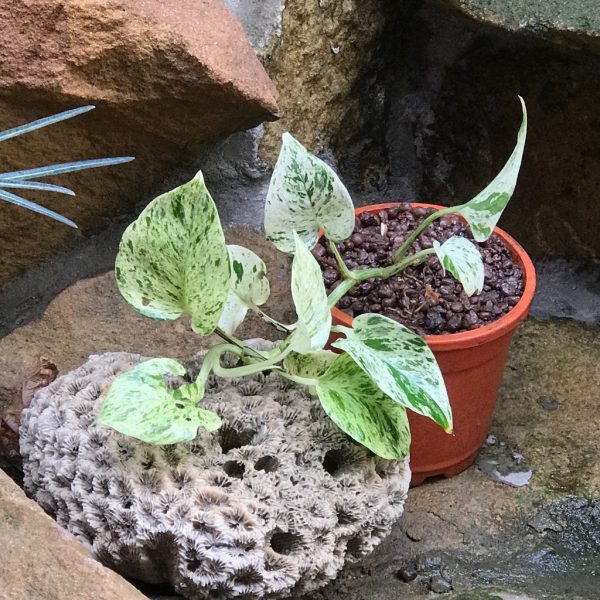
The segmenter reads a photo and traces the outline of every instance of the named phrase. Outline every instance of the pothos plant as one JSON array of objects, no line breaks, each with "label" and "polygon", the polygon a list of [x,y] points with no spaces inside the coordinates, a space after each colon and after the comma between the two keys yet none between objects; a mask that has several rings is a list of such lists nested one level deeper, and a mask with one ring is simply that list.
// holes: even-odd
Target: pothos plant
[{"label": "pothos plant", "polygon": [[[355,225],[354,208],[348,191],[331,168],[310,153],[289,134],[285,134],[266,198],[265,227],[267,237],[279,250],[293,255],[290,289],[297,313],[297,322],[288,326],[277,322],[260,308],[270,296],[265,262],[251,250],[237,245],[226,245],[217,210],[200,172],[193,180],[153,200],[123,235],[116,263],[116,280],[123,297],[142,315],[166,321],[189,315],[192,330],[202,336],[217,333],[224,341],[207,351],[196,380],[173,388],[173,377],[186,375],[186,368],[175,359],[159,358],[144,361],[114,380],[101,406],[97,421],[150,444],[174,444],[195,438],[199,426],[213,432],[222,424],[218,414],[200,407],[209,375],[240,377],[269,371],[308,387],[318,397],[325,412],[347,435],[385,459],[402,459],[409,453],[410,437],[406,408],[432,419],[447,432],[453,431],[452,415],[442,375],[434,357],[424,340],[406,327],[380,314],[364,314],[354,318],[352,327],[332,326],[331,308],[358,282],[375,277],[390,277],[434,253],[469,295],[483,290],[484,268],[477,246],[461,236],[409,255],[413,242],[430,223],[446,214],[458,214],[467,221],[477,242],[487,240],[514,191],[526,138],[526,108],[521,98],[523,118],[514,152],[496,178],[476,197],[462,205],[440,210],[427,217],[401,245],[391,266],[350,271],[334,246],[350,237]],[[270,352],[259,351],[233,335],[249,310],[257,313],[287,335]],[[344,276],[340,285],[327,297],[320,268],[311,252],[322,230]],[[239,356],[239,366],[225,368],[220,361],[226,352]],[[331,344],[339,353],[324,349],[332,331],[342,336]]]}]

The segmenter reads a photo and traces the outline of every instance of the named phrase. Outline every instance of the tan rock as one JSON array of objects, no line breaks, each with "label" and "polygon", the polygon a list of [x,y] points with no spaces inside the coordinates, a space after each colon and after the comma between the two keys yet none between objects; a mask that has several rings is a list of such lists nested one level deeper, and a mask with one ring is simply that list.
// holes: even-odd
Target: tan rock
[{"label": "tan rock", "polygon": [[[95,103],[97,110],[69,121],[3,143],[0,171],[93,157],[121,155],[136,155],[136,161],[123,166],[62,176],[60,180],[79,194],[76,199],[34,194],[28,196],[76,220],[82,232],[76,234],[59,224],[5,203],[0,204],[0,285],[84,235],[102,230],[115,215],[132,212],[136,204],[146,204],[176,167],[197,160],[199,144],[273,118],[277,111],[276,90],[248,43],[239,24],[220,0],[46,0],[7,0],[0,4],[0,128],[7,128],[75,106]],[[195,168],[192,164],[175,182],[183,181]]]},{"label": "tan rock", "polygon": [[0,599],[5,600],[142,600],[147,598],[118,575],[95,560],[87,549],[70,534],[61,528],[34,502],[28,499],[20,488],[0,470]]}]

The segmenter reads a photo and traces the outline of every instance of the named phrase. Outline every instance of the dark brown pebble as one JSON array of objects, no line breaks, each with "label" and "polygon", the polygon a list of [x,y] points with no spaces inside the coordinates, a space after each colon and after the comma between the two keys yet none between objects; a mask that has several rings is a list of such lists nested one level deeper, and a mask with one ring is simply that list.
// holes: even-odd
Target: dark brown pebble
[{"label": "dark brown pebble", "polygon": [[353,244],[355,246],[359,246],[363,244],[364,243],[364,239],[361,233],[355,233],[351,236],[350,240]]},{"label": "dark brown pebble", "polygon": [[326,252],[324,247],[319,243],[317,243],[312,252],[315,257],[319,258],[325,255]]},{"label": "dark brown pebble", "polygon": [[339,274],[337,270],[333,268],[329,267],[323,272],[323,278],[327,286],[331,286],[339,277]]},{"label": "dark brown pebble", "polygon": [[384,284],[379,287],[379,295],[383,298],[390,298],[394,296],[394,293],[391,287],[388,284]]},{"label": "dark brown pebble", "polygon": [[398,570],[396,574],[397,578],[406,583],[408,583],[415,580],[418,574],[418,573],[414,565],[408,565],[405,566]]},{"label": "dark brown pebble", "polygon": [[450,332],[455,332],[461,327],[462,323],[462,316],[459,314],[455,314],[449,318],[446,324],[447,328]]}]

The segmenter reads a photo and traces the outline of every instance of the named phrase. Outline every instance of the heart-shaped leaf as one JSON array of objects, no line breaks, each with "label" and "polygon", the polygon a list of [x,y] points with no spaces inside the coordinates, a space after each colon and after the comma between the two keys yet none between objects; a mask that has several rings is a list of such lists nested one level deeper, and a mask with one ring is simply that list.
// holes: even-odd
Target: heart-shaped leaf
[{"label": "heart-shaped leaf", "polygon": [[223,233],[215,205],[205,185],[202,174],[198,173],[193,180],[153,200],[123,234],[115,267],[117,284],[124,298],[141,314],[157,319],[173,320],[184,314],[191,316],[193,330],[202,335],[210,335],[217,325],[227,297],[230,275],[229,260]]},{"label": "heart-shaped leaf", "polygon": [[331,313],[328,305],[326,292],[320,267],[318,263],[298,234],[294,230],[293,235],[296,244],[294,257],[292,265],[292,275],[291,279],[292,295],[299,321],[305,326],[310,337],[310,350],[316,351],[322,349],[327,342],[331,326]]},{"label": "heart-shaped leaf", "polygon": [[281,150],[273,172],[266,200],[264,225],[267,237],[277,248],[286,253],[292,253],[296,250],[292,231],[297,232],[309,249],[313,248],[317,242],[319,229],[323,229],[328,239],[337,242],[347,239],[353,233],[355,221],[353,204],[350,195],[337,175],[328,165],[308,152],[301,144],[288,133],[284,133]]},{"label": "heart-shaped leaf", "polygon": [[220,427],[222,421],[216,413],[196,407],[204,392],[195,384],[188,384],[172,389],[168,384],[166,378],[186,375],[186,368],[174,359],[159,358],[143,362],[117,377],[111,385],[97,418],[99,424],[109,426],[124,434],[137,438],[146,443],[158,445],[173,444],[194,439],[197,434],[198,427],[203,427],[209,431],[214,431]]},{"label": "heart-shaped leaf", "polygon": [[502,213],[509,201],[515,189],[525,145],[527,130],[527,113],[524,100],[519,96],[522,107],[523,118],[518,134],[516,147],[503,168],[493,181],[473,199],[461,206],[457,213],[462,215],[468,223],[477,242],[483,242],[490,237]]},{"label": "heart-shaped leaf", "polygon": [[482,291],[484,283],[484,264],[479,250],[474,244],[465,238],[458,236],[453,236],[441,245],[436,241],[433,242],[433,246],[440,261],[445,270],[447,269],[462,285],[467,295],[469,296]]},{"label": "heart-shaped leaf", "polygon": [[338,327],[346,336],[335,341],[332,345],[347,352],[371,379],[376,386],[393,400],[403,406],[432,419],[448,432],[452,432],[452,414],[445,386],[440,369],[433,354],[423,339],[404,326],[385,316],[367,313],[353,319],[353,328]]},{"label": "heart-shaped leaf", "polygon": [[288,355],[284,360],[283,365],[286,370],[293,375],[306,378],[317,379],[323,375],[338,355],[330,351],[324,350],[316,352],[311,352],[304,354],[293,352]]},{"label": "heart-shaped leaf", "polygon": [[228,294],[224,309],[219,320],[219,327],[229,334],[233,334],[237,327],[241,324],[250,308],[264,304],[268,299],[270,292],[269,282],[266,275],[266,265],[255,253],[248,249],[237,245],[227,245],[229,257],[231,274]]},{"label": "heart-shaped leaf", "polygon": [[348,354],[341,354],[336,357],[326,372],[318,381],[316,389],[323,408],[330,418],[349,436],[379,456],[388,459],[403,459],[408,455],[411,437],[405,408],[391,399],[375,386],[373,382]]}]

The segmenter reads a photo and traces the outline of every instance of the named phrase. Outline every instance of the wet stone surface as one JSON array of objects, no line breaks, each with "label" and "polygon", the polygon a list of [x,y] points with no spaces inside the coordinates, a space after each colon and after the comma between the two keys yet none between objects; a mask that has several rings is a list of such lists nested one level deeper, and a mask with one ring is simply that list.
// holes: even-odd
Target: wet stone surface
[{"label": "wet stone surface", "polygon": [[[521,269],[513,263],[509,251],[499,238],[493,236],[486,242],[476,245],[481,252],[485,270],[485,283],[482,293],[468,297],[460,284],[449,273],[445,273],[436,255],[430,256],[420,264],[386,280],[370,279],[358,285],[339,301],[336,306],[351,316],[372,312],[383,314],[405,325],[419,334],[453,333],[471,330],[494,321],[508,312],[519,300],[523,291],[523,275]],[[435,211],[403,204],[398,208],[363,213],[357,217],[355,232],[348,241],[336,245],[349,269],[353,269],[391,266],[398,249],[423,219]],[[447,215],[430,225],[410,248],[409,255],[432,246],[434,239],[442,243],[452,236],[458,235],[473,241],[469,228],[456,215]],[[326,286],[330,292],[339,284],[340,278],[334,256],[325,245],[318,243],[313,253],[321,265]]]}]

